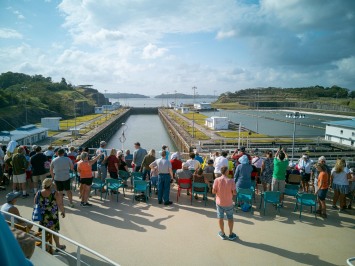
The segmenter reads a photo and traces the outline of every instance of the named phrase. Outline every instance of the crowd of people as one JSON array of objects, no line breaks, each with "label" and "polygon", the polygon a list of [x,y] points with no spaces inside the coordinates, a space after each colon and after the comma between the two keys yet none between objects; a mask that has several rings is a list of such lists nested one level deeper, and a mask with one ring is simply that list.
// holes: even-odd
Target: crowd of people
[{"label": "crowd of people", "polygon": [[[206,184],[216,196],[217,214],[221,231],[218,235],[223,239],[233,240],[237,237],[233,232],[233,201],[239,189],[248,189],[259,184],[263,191],[280,191],[280,207],[283,207],[285,185],[290,174],[301,175],[301,193],[316,193],[319,204],[318,214],[325,218],[327,217],[325,200],[329,189],[334,191],[332,208],[343,212],[347,208],[351,208],[353,195],[348,202],[346,196],[354,193],[354,169],[349,169],[344,159],[338,159],[333,168],[326,164],[326,158],[322,155],[315,164],[306,153],[296,162],[290,162],[286,151],[281,147],[275,152],[267,151],[262,155],[257,149],[248,154],[244,146],[230,154],[226,151],[217,152],[203,157],[196,151],[188,154],[189,158],[185,160],[180,152],[171,153],[165,144],[160,151],[143,149],[139,142],[134,143],[135,149],[132,154],[129,150],[124,151],[113,149],[107,149],[105,141],[101,141],[100,146],[93,152],[89,152],[89,148],[75,147],[64,148],[60,147],[55,148],[50,146],[43,152],[41,146],[24,147],[11,143],[0,152],[1,180],[5,185],[11,177],[13,191],[7,194],[7,202],[0,209],[19,215],[19,211],[15,206],[16,199],[21,195],[23,199],[29,197],[29,193],[33,193],[35,202],[37,198],[43,209],[43,220],[41,224],[55,231],[59,231],[59,210],[64,219],[65,211],[63,201],[64,191],[68,199],[70,208],[75,208],[71,186],[71,179],[74,175],[80,182],[79,196],[81,207],[91,207],[89,200],[93,177],[99,178],[104,182],[107,177],[116,179],[120,178],[120,171],[130,172],[140,172],[143,180],[147,181],[151,187],[156,187],[159,204],[171,205],[170,194],[171,183],[181,180],[188,180],[192,182]],[[223,223],[224,213],[226,214],[230,231],[227,238]],[[183,181],[181,188],[189,188],[190,184]],[[59,242],[55,237],[57,247],[64,248]],[[208,173],[213,178],[206,178]],[[198,199],[197,192],[194,197]]]}]

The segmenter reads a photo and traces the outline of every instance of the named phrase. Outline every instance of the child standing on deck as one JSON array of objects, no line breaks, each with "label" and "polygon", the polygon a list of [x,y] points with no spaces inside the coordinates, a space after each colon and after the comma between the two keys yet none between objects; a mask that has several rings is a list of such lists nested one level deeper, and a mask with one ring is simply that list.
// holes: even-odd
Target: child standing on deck
[{"label": "child standing on deck", "polygon": [[321,217],[326,218],[327,218],[325,201],[329,185],[328,180],[329,180],[329,176],[327,171],[327,167],[323,164],[318,163],[316,167],[319,174],[318,175],[318,182],[317,187],[318,185],[318,191],[315,192],[318,198],[319,209],[317,210],[317,214],[320,214]]}]

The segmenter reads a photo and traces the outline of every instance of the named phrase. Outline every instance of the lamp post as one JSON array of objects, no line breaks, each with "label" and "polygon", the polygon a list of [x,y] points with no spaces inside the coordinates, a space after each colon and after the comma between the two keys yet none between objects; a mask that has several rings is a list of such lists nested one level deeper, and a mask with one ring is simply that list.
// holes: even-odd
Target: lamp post
[{"label": "lamp post", "polygon": [[[216,103],[216,92],[218,91],[214,90],[213,93],[214,91],[214,100]],[[212,108],[214,109],[214,117],[215,115],[216,108]]]},{"label": "lamp post", "polygon": [[74,137],[76,140],[76,126],[77,128],[76,123],[76,102],[77,101],[73,100],[74,104]]},{"label": "lamp post", "polygon": [[195,108],[194,103],[195,105],[195,92],[197,89],[197,87],[195,86],[192,87],[193,93],[193,116],[192,131],[192,138],[196,137],[195,136],[195,132],[193,131],[195,131],[194,126],[195,128],[195,122],[194,118]]},{"label": "lamp post", "polygon": [[292,151],[291,162],[293,161],[294,157],[294,149],[295,141],[296,125],[296,119],[301,119],[305,118],[305,115],[300,113],[301,112],[292,112],[294,113],[286,114],[286,118],[292,118],[294,121],[293,134],[292,147]]},{"label": "lamp post", "polygon": [[121,124],[123,129],[122,128],[122,133],[119,139],[122,144],[122,152],[124,149],[124,143],[126,140],[125,133],[124,135],[125,131],[126,129],[127,131],[128,127],[125,123],[123,123]]}]

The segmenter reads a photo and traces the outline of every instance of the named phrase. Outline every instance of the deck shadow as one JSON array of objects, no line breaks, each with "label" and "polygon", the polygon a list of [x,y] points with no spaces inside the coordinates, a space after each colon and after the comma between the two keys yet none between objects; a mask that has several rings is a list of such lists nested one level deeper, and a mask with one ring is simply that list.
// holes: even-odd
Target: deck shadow
[{"label": "deck shadow", "polygon": [[334,266],[336,265],[325,261],[320,259],[319,256],[308,253],[299,253],[284,249],[272,246],[267,244],[262,243],[258,243],[248,242],[240,239],[234,243],[239,244],[240,244],[244,246],[268,252],[294,261],[301,264],[313,265]]}]

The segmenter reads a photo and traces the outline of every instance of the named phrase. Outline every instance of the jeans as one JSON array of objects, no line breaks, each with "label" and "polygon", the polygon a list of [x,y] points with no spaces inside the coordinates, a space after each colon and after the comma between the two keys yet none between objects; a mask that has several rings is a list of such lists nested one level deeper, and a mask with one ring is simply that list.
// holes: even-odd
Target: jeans
[{"label": "jeans", "polygon": [[149,181],[150,177],[150,172],[152,171],[145,169],[142,171],[142,178],[144,181],[148,179]]},{"label": "jeans", "polygon": [[134,172],[139,172],[141,167],[141,165],[136,165],[134,169]]},{"label": "jeans", "polygon": [[98,172],[98,177],[101,178],[101,179],[104,183],[107,176],[107,166],[105,165],[97,165],[98,167],[97,166]]},{"label": "jeans", "polygon": [[165,203],[169,202],[170,190],[170,181],[171,177],[170,174],[159,174],[158,177],[158,201],[162,201],[162,199],[163,199]]}]

